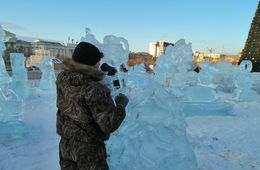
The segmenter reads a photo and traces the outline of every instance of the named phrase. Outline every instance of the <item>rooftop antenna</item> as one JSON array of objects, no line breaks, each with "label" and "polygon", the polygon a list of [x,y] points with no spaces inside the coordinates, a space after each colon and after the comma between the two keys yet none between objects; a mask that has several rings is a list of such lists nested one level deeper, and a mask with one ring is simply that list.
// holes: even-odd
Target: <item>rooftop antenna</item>
[{"label": "rooftop antenna", "polygon": [[70,36],[68,36],[68,44],[70,40]]},{"label": "rooftop antenna", "polygon": [[222,46],[222,54],[225,54],[223,53],[224,51],[224,46]]},{"label": "rooftop antenna", "polygon": [[214,51],[217,49],[213,48],[215,49],[211,48],[207,48],[210,53],[210,58],[211,56],[211,55],[213,52]]}]

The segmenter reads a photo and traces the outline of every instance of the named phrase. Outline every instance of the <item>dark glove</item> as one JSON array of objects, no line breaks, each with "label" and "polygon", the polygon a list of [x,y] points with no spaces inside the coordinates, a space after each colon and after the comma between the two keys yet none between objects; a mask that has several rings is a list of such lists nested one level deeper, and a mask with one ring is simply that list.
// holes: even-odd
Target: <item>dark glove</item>
[{"label": "dark glove", "polygon": [[100,68],[101,68],[102,71],[107,72],[108,72],[107,75],[112,76],[110,75],[114,75],[118,72],[117,71],[114,67],[110,66],[106,63],[103,63]]},{"label": "dark glove", "polygon": [[129,100],[128,100],[127,96],[123,95],[125,94],[120,93],[119,95],[115,97],[116,106],[117,105],[123,105],[121,106],[126,107],[128,103]]}]

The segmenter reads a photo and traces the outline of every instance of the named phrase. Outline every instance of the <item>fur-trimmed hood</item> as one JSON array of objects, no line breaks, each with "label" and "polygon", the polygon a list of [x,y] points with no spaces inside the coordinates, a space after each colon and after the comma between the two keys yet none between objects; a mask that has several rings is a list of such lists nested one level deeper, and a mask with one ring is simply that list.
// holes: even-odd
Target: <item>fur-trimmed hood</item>
[{"label": "fur-trimmed hood", "polygon": [[73,60],[70,58],[66,58],[65,60],[64,58],[63,64],[63,68],[65,71],[69,71],[78,72],[84,74],[93,78],[100,81],[101,80],[104,78],[105,74],[106,73],[102,71],[95,68],[95,67],[83,64],[78,63]]}]

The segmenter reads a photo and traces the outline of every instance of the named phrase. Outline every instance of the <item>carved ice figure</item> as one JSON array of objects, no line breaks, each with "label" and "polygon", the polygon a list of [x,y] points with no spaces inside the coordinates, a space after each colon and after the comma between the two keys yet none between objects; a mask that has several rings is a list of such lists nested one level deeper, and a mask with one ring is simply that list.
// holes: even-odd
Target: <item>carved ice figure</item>
[{"label": "carved ice figure", "polygon": [[233,98],[236,100],[240,101],[244,101],[249,102],[256,101],[260,100],[257,98],[259,97],[256,91],[253,90],[252,87],[253,82],[252,73],[249,72],[251,71],[244,69],[242,69],[242,70],[236,73],[235,78],[234,76],[235,83],[237,87],[233,93]]},{"label": "carved ice figure", "polygon": [[8,88],[9,85],[11,81],[11,79],[6,71],[4,60],[3,61],[2,55],[5,49],[5,46],[4,41],[6,41],[6,39],[5,34],[0,24],[0,140],[7,140],[11,137],[19,137],[27,132],[27,129],[24,123],[23,123],[24,103],[23,99],[16,94],[13,90]]},{"label": "carved ice figure", "polygon": [[24,99],[27,97],[28,93],[28,81],[27,70],[25,67],[25,58],[24,54],[20,53],[10,53],[11,64],[12,68],[12,79],[11,88],[20,98]]},{"label": "carved ice figure", "polygon": [[40,65],[40,69],[42,73],[41,79],[40,82],[40,89],[45,90],[54,90],[56,86],[57,85],[55,83],[56,79],[54,71],[51,57],[45,57],[41,60]]},{"label": "carved ice figure", "polygon": [[113,35],[109,35],[105,36],[103,41],[104,51],[103,51],[105,56],[104,59],[108,64],[112,64],[111,65],[120,69],[120,65],[123,64],[127,65],[128,56],[129,48],[128,41],[122,37],[117,37]]},{"label": "carved ice figure", "polygon": [[[226,115],[232,113],[233,106],[229,104],[222,101],[217,101],[218,99],[215,89],[216,85],[212,85],[217,75],[219,76],[218,82],[215,83],[226,85],[224,80],[229,80],[229,75],[226,75],[227,72],[222,73],[219,68],[216,67],[209,63],[199,63],[201,69],[199,73],[193,71],[194,67],[193,63],[192,48],[190,43],[186,45],[185,40],[178,40],[174,46],[168,46],[164,55],[160,56],[154,69],[155,76],[155,80],[161,84],[169,91],[179,98],[183,105],[183,109],[186,115],[186,116],[201,115],[220,115],[219,113]],[[206,107],[210,104],[210,108]]]},{"label": "carved ice figure", "polygon": [[[128,42],[125,38],[112,35],[108,35],[104,37],[103,42],[104,43],[100,43],[91,32],[90,28],[86,28],[86,36],[81,38],[81,41],[88,42],[96,46],[102,53],[103,51],[104,56],[101,60],[101,64],[106,63],[116,68],[117,69],[117,73],[115,76],[111,77],[109,81],[111,80],[111,83],[116,80],[118,80],[121,88],[124,83],[126,73],[120,71],[122,67],[128,68],[127,67],[128,56],[129,50],[129,46]],[[118,91],[115,93],[112,94],[115,95],[120,91],[116,88],[111,92]]]},{"label": "carved ice figure", "polygon": [[82,36],[81,41],[88,42],[98,47],[99,50],[104,53],[104,58],[102,58],[102,62],[105,62],[110,65],[119,69],[121,64],[125,63],[125,67],[128,59],[129,46],[128,42],[125,38],[121,37],[118,37],[113,35],[109,35],[105,36],[102,43],[97,40],[93,34],[91,34],[91,30],[88,28],[85,29],[86,33],[85,37],[83,37]]},{"label": "carved ice figure", "polygon": [[108,153],[110,153],[109,164],[112,170],[122,169],[129,170],[137,170],[141,169],[145,170],[152,169],[162,169],[160,170],[172,169],[172,167],[177,170],[193,170],[197,168],[197,161],[191,145],[188,140],[186,134],[186,124],[177,98],[170,93],[160,84],[155,81],[146,74],[143,65],[137,65],[134,70],[129,70],[128,77],[129,77],[126,82],[126,88],[129,88],[129,103],[127,107],[127,114],[123,123],[116,134],[113,135],[108,142]]},{"label": "carved ice figure", "polygon": [[219,70],[217,69],[216,68],[212,63],[208,62],[200,62],[199,65],[201,69],[198,75],[199,80],[199,84],[200,83],[204,85],[209,85],[213,83],[213,79],[215,75],[219,73]]},{"label": "carved ice figure", "polygon": [[154,69],[154,73],[155,73],[154,77],[156,81],[168,88],[168,90],[169,90],[177,96],[183,96],[182,90],[185,86],[192,85],[196,85],[198,82],[197,74],[193,71],[192,71],[194,68],[192,52],[191,43],[186,44],[185,39],[180,39],[182,40],[177,41],[174,46],[168,46],[166,49],[165,54],[162,55],[158,58],[157,63]]},{"label": "carved ice figure", "polygon": [[103,44],[99,42],[91,32],[91,29],[89,28],[85,28],[85,32],[86,34],[85,36],[81,38],[81,41],[90,43],[96,46],[99,50],[103,51]]},{"label": "carved ice figure", "polygon": [[234,75],[237,70],[238,72],[238,68],[236,68],[229,62],[220,62],[215,66],[218,71],[218,73],[214,76],[213,81],[213,83],[217,85],[217,90],[219,90],[226,93],[233,93],[236,87],[234,81]]},{"label": "carved ice figure", "polygon": [[251,72],[253,67],[253,65],[251,61],[249,60],[244,60],[240,63],[239,67],[240,65],[240,70],[244,70],[248,72]]}]

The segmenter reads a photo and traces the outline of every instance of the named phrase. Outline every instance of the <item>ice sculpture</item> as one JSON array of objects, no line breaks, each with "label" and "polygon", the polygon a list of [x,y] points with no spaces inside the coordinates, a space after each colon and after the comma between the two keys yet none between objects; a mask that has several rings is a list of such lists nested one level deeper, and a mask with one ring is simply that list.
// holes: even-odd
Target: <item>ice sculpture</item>
[{"label": "ice sculpture", "polygon": [[259,97],[256,92],[258,91],[253,91],[255,88],[257,83],[252,76],[254,75],[250,72],[252,68],[252,64],[251,61],[245,60],[243,61],[242,61],[240,65],[232,65],[231,63],[227,62],[221,62],[217,64],[212,64],[198,63],[200,64],[202,69],[201,70],[199,74],[199,78],[204,81],[200,81],[205,85],[212,85],[216,87],[214,88],[217,93],[222,92],[229,94],[232,94],[231,100],[244,101],[257,101]]},{"label": "ice sculpture", "polygon": [[3,53],[5,49],[5,43],[4,45],[5,37],[5,33],[0,24],[0,121],[1,123],[4,119],[4,110],[3,110],[5,106],[5,102],[7,93],[7,89],[6,89],[11,80],[7,72],[6,73],[6,69],[4,61],[2,57]]},{"label": "ice sculpture", "polygon": [[123,123],[116,134],[112,136],[108,142],[109,164],[112,170],[122,169],[129,170],[137,170],[141,169],[145,170],[156,169],[164,170],[172,169],[172,167],[177,170],[193,170],[197,168],[196,158],[192,148],[186,136],[186,126],[180,106],[177,98],[164,89],[164,87],[146,75],[143,65],[136,66],[134,70],[129,70],[128,79],[125,86],[129,88],[129,103],[127,111],[127,115]]},{"label": "ice sculpture", "polygon": [[27,81],[28,81],[27,71],[25,67],[25,58],[24,54],[20,53],[10,53],[11,64],[12,68],[12,79],[11,88],[20,98],[24,99],[27,97],[28,93],[28,85]]},{"label": "ice sculpture", "polygon": [[250,102],[259,100],[259,97],[257,93],[257,86],[258,88],[260,83],[257,83],[257,80],[254,80],[253,73],[250,73],[253,67],[253,65],[251,61],[249,60],[243,60],[240,64],[239,66],[240,70],[235,73],[234,79],[237,87],[234,92],[233,95],[233,97],[235,100],[242,101]]},{"label": "ice sculpture", "polygon": [[103,51],[103,44],[99,42],[91,32],[91,29],[89,28],[85,28],[85,31],[86,35],[80,39],[82,40],[80,41],[87,42],[88,42],[96,46],[96,48],[97,46],[99,50]]},{"label": "ice sculpture", "polygon": [[246,72],[251,72],[253,67],[253,65],[251,61],[249,60],[243,60],[240,64],[240,69],[243,70],[248,71]]},{"label": "ice sculpture", "polygon": [[[86,33],[85,37],[82,37],[81,40],[82,41],[91,43],[98,47],[100,51],[104,53],[104,57],[101,60],[101,64],[106,63],[116,68],[118,72],[117,73],[116,75],[106,80],[113,82],[113,80],[119,80],[120,87],[122,87],[124,83],[126,72],[120,71],[124,66],[127,70],[127,65],[129,49],[129,45],[127,40],[122,37],[118,37],[113,35],[108,35],[104,37],[103,42],[104,43],[100,43],[91,32],[90,28],[86,28]],[[113,93],[113,95],[115,95],[120,91],[116,91],[118,92]]]},{"label": "ice sculpture", "polygon": [[[155,76],[155,80],[161,84],[170,92],[180,99],[182,104],[183,110],[186,116],[203,115],[226,115],[232,113],[233,105],[226,102],[219,100],[216,94],[216,87],[221,88],[224,90],[229,90],[229,85],[235,86],[234,85],[231,73],[231,76],[226,73],[228,73],[227,69],[229,65],[227,67],[225,63],[220,64],[218,67],[206,62],[200,64],[201,70],[198,75],[194,70],[192,51],[191,44],[186,44],[184,40],[178,40],[174,46],[167,47],[165,54],[161,56],[158,60],[156,65],[154,69]],[[210,105],[212,107],[207,107]]]},{"label": "ice sculpture", "polygon": [[234,81],[234,75],[238,68],[236,68],[229,62],[221,62],[215,65],[215,66],[218,71],[218,73],[214,76],[213,81],[213,83],[217,85],[216,90],[218,90],[227,93],[233,93],[236,87]]},{"label": "ice sculpture", "polygon": [[234,77],[235,83],[237,87],[234,92],[233,94],[233,98],[238,101],[244,101],[249,102],[256,101],[258,100],[258,96],[257,92],[252,89],[252,85],[254,80],[253,79],[252,74],[247,70],[242,69],[242,71],[238,71]]},{"label": "ice sculpture", "polygon": [[41,60],[40,65],[40,69],[42,73],[41,79],[40,82],[40,89],[45,90],[54,90],[56,89],[56,85],[55,83],[56,79],[54,71],[51,57],[45,57]]},{"label": "ice sculpture", "polygon": [[160,56],[154,69],[155,76],[155,80],[166,87],[176,96],[181,97],[179,96],[183,96],[182,89],[186,86],[190,85],[197,84],[197,74],[193,71],[192,71],[194,68],[192,52],[191,43],[187,44],[186,43],[184,39],[180,39],[182,40],[177,41],[174,46],[169,46],[167,47],[164,55]]},{"label": "ice sculpture", "polygon": [[208,62],[203,62],[199,63],[201,69],[198,75],[199,79],[199,83],[208,86],[213,86],[215,87],[217,91],[221,91],[227,93],[232,93],[236,87],[234,81],[234,76],[235,74],[238,70],[238,68],[234,67],[231,63],[227,62],[221,62],[217,64],[213,64]]},{"label": "ice sculpture", "polygon": [[100,51],[102,51],[104,54],[104,58],[102,58],[102,62],[106,62],[106,63],[115,67],[119,69],[121,64],[125,64],[126,67],[127,65],[128,55],[129,49],[129,45],[127,40],[122,37],[118,37],[113,35],[108,35],[104,37],[103,42],[104,43],[101,43],[97,40],[93,34],[91,34],[91,30],[88,28],[85,29],[86,33],[85,37],[83,37],[82,36],[81,41],[88,42],[98,47]]},{"label": "ice sculpture", "polygon": [[6,89],[11,80],[9,75],[8,74],[6,70],[5,63],[2,56],[5,50],[5,46],[4,42],[6,41],[5,33],[2,28],[0,24],[0,93],[4,93],[1,95],[6,95]]},{"label": "ice sculpture", "polygon": [[183,97],[184,95],[184,91],[186,87],[195,86],[198,84],[198,74],[194,71],[193,70],[194,68],[191,44],[192,43],[186,44],[185,40],[181,39],[181,40],[177,41],[174,46],[169,46],[167,47],[164,55],[160,56],[154,69],[154,73],[155,73],[154,77],[156,81],[165,86],[167,90],[172,92],[175,96],[179,97]]},{"label": "ice sculpture", "polygon": [[209,85],[213,83],[213,80],[215,76],[219,73],[219,69],[218,71],[213,64],[214,63],[206,62],[200,62],[199,65],[201,69],[198,75],[198,79],[199,83],[203,84],[204,85]]},{"label": "ice sculpture", "polygon": [[108,35],[104,37],[103,44],[104,47],[103,50],[105,57],[104,56],[104,61],[120,69],[120,65],[123,64],[126,66],[127,64],[129,48],[128,41],[122,37],[117,37],[113,35]]},{"label": "ice sculpture", "polygon": [[9,84],[12,81],[6,71],[5,65],[2,56],[3,52],[5,49],[4,41],[6,40],[4,32],[0,25],[0,141],[7,139],[11,137],[19,137],[27,132],[27,128],[23,122],[24,104],[24,101],[12,90],[8,88]]}]

